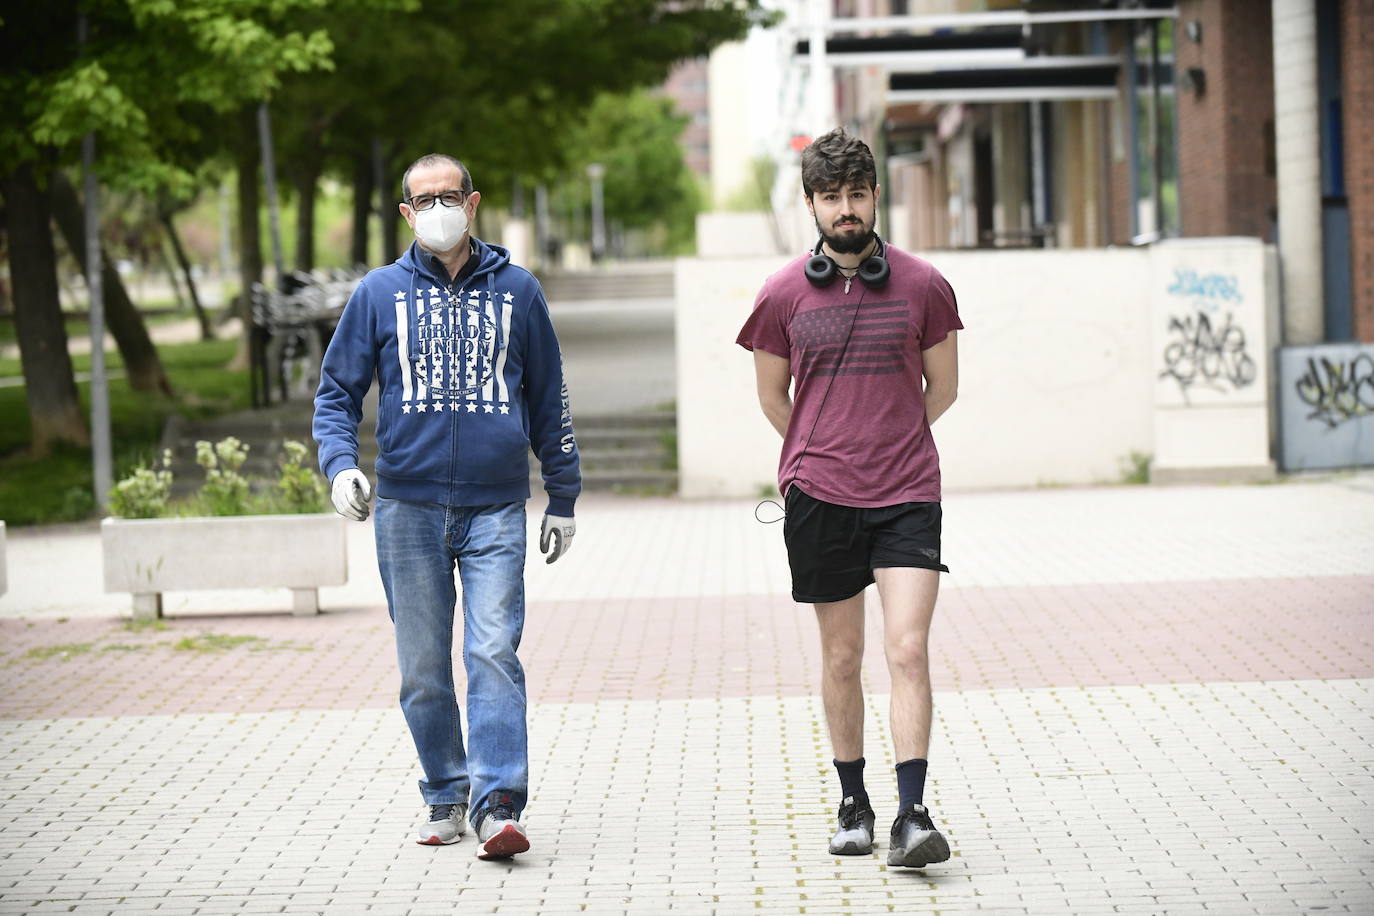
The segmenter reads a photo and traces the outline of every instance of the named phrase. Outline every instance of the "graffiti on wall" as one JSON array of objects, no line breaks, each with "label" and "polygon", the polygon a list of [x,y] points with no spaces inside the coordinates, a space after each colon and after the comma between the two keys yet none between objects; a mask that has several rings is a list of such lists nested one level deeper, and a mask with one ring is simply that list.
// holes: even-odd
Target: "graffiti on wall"
[{"label": "graffiti on wall", "polygon": [[1175,268],[1174,278],[1167,291],[1170,295],[1195,299],[1200,298],[1209,302],[1233,302],[1238,304],[1243,301],[1236,275],[1207,274],[1203,275],[1194,270]]},{"label": "graffiti on wall", "polygon": [[1168,322],[1168,336],[1162,357],[1164,367],[1158,377],[1174,379],[1186,402],[1194,388],[1205,387],[1222,392],[1239,390],[1254,383],[1257,376],[1256,364],[1248,352],[1245,331],[1237,322],[1230,307],[1242,304],[1243,298],[1235,275],[1203,274],[1191,269],[1175,269],[1173,280],[1167,290],[1168,294],[1183,300],[1184,313],[1170,315]]},{"label": "graffiti on wall", "polygon": [[1307,418],[1320,421],[1333,430],[1346,422],[1374,415],[1374,358],[1367,352],[1358,354],[1345,361],[1322,358],[1308,358],[1306,372],[1295,382],[1295,391],[1301,401],[1312,408]]}]

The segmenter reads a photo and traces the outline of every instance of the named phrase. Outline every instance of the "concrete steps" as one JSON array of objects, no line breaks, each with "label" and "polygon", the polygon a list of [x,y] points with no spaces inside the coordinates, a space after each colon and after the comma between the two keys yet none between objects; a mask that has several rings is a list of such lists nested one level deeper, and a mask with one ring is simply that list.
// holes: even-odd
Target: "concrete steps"
[{"label": "concrete steps", "polygon": [[[575,420],[582,465],[584,491],[664,494],[677,492],[676,413],[662,410],[631,414],[579,415]],[[161,448],[173,450],[173,497],[182,497],[197,491],[205,479],[205,471],[195,463],[195,444],[199,439],[215,442],[232,435],[250,446],[242,474],[274,480],[283,456],[282,441],[289,438],[303,442],[313,453],[316,447],[310,432],[312,405],[305,403],[288,402],[261,409],[229,414],[207,421],[191,421],[174,416],[164,428]],[[359,430],[360,466],[375,480],[374,466],[378,448],[373,435],[375,392],[366,406]],[[543,488],[537,461],[530,453],[531,488],[537,498]]]},{"label": "concrete steps", "polygon": [[617,265],[615,270],[561,271],[548,271],[540,274],[539,278],[548,302],[555,305],[563,302],[582,301],[672,298],[675,292],[672,261],[653,261],[631,265]]},{"label": "concrete steps", "polygon": [[[674,411],[649,411],[629,414],[577,415],[574,420],[582,463],[583,492],[614,492],[656,494],[671,494],[677,491],[676,416]],[[537,461],[531,453],[531,490],[536,494],[542,492],[543,486]]]}]

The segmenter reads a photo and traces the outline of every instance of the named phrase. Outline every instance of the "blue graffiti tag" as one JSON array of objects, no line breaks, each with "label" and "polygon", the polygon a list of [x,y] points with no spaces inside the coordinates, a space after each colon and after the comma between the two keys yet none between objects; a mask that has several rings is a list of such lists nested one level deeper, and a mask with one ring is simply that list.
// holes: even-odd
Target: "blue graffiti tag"
[{"label": "blue graffiti tag", "polygon": [[1236,275],[1209,274],[1201,275],[1196,270],[1175,268],[1174,279],[1166,291],[1172,295],[1216,301],[1240,303],[1243,299]]}]

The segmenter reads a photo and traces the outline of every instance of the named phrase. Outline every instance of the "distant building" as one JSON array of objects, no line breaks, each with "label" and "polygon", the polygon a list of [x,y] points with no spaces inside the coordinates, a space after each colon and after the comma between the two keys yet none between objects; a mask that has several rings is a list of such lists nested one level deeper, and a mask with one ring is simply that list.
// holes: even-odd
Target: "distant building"
[{"label": "distant building", "polygon": [[[1142,246],[1170,237],[1251,236],[1278,244],[1283,274],[1285,344],[1374,339],[1374,10],[1372,0],[795,0],[787,8],[793,69],[804,86],[787,115],[796,134],[813,134],[841,123],[870,142],[878,156],[883,195],[882,223],[893,242],[912,249]],[[795,182],[795,156],[780,151],[780,182]],[[824,37],[824,55],[812,55],[811,41]]]},{"label": "distant building", "polygon": [[691,118],[681,137],[684,160],[689,169],[702,179],[709,179],[711,171],[709,58],[701,57],[678,63],[660,89],[663,95],[673,99],[678,113]]}]

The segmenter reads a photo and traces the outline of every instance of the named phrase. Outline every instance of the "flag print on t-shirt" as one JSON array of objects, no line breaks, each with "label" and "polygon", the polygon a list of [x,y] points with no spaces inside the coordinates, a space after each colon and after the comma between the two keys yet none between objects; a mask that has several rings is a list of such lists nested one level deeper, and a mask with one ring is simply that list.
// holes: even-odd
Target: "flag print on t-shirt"
[{"label": "flag print on t-shirt", "polygon": [[801,355],[801,372],[807,375],[831,376],[838,374],[878,375],[902,371],[903,349],[910,321],[908,304],[903,301],[882,302],[822,307],[796,314],[791,321],[793,344]]}]

